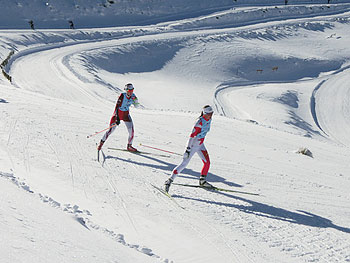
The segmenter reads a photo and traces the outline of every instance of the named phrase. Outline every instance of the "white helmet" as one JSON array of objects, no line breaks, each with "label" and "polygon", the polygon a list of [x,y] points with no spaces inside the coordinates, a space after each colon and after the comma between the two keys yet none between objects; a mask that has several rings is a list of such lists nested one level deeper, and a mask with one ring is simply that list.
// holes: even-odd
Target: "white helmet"
[{"label": "white helmet", "polygon": [[203,107],[203,114],[206,114],[213,113],[213,110],[211,106],[209,105],[207,105]]},{"label": "white helmet", "polygon": [[127,83],[129,84],[126,84],[124,90],[128,91],[129,90],[134,90],[134,87],[131,83]]}]

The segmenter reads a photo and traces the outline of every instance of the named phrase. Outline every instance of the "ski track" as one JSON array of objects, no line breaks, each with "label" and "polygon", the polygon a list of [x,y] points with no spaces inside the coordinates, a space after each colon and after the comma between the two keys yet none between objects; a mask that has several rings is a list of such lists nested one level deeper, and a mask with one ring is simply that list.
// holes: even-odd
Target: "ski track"
[{"label": "ski track", "polygon": [[[128,222],[130,216],[122,196],[113,195],[113,190],[115,186],[109,184],[103,179],[109,176],[96,160],[92,160],[86,156],[91,156],[91,149],[86,151],[81,142],[81,138],[74,135],[67,137],[57,129],[57,124],[54,129],[49,117],[48,120],[43,127],[40,125],[34,128],[22,122],[13,121],[13,124],[7,125],[10,129],[8,138],[8,155],[12,162],[13,171],[21,175],[21,170],[16,168],[22,166],[21,162],[11,160],[23,160],[24,169],[26,180],[31,181],[32,177],[35,173],[31,168],[32,164],[30,158],[32,149],[29,147],[32,145],[43,145],[37,158],[43,158],[46,153],[52,155],[53,165],[60,175],[60,180],[71,182],[72,170],[75,170],[75,185],[71,187],[78,191],[83,190],[87,199],[91,199],[97,203],[109,205],[114,209],[115,213],[124,217],[124,221]],[[23,189],[31,193],[37,194],[43,202],[48,203],[63,210],[76,215],[78,223],[84,222],[83,225],[102,232],[124,245],[155,258],[155,262],[167,262],[167,259],[154,254],[151,249],[141,245],[125,243],[124,234],[118,234],[96,222],[91,218],[85,216],[91,216],[90,212],[82,216],[78,205],[63,205],[53,199],[30,188],[27,183],[16,177],[12,174],[5,174],[0,172],[1,176],[10,180]],[[29,115],[42,110],[39,108],[32,111],[28,111],[24,119],[32,119]],[[60,129],[65,129],[69,126],[60,126]],[[38,132],[42,135],[38,137],[34,137]],[[18,156],[14,155],[13,152],[19,152]],[[73,207],[75,212],[71,211],[69,207]],[[74,121],[68,124],[74,126]],[[91,169],[97,172],[91,174]],[[125,213],[120,213],[122,207]],[[51,112],[45,112],[50,116]],[[37,144],[37,139],[41,142]],[[59,156],[64,157],[62,160]],[[37,160],[33,163],[37,164]]]},{"label": "ski track", "polygon": [[[330,136],[339,143],[349,147],[350,145],[350,140],[348,139],[349,123],[349,114],[350,110],[348,97],[350,93],[350,88],[341,83],[348,83],[349,79],[348,76],[349,68],[348,66],[343,69],[338,71],[326,80],[322,81],[315,89],[313,95],[313,112],[315,112],[315,117],[320,119],[318,122],[321,130],[325,129]],[[334,101],[329,101],[328,96],[334,97]],[[331,119],[327,116],[336,116],[335,118]],[[333,112],[333,114],[329,114],[329,110]]]},{"label": "ski track", "polygon": [[118,176],[118,168],[113,169],[109,167],[109,165],[104,162],[103,166],[106,170],[108,175],[107,177],[108,183],[111,187],[113,191],[113,193],[118,194],[118,196],[120,200],[121,205],[132,227],[135,231],[137,234],[138,232],[138,231],[135,225],[133,217],[130,214],[128,210],[127,204],[128,202],[124,200],[123,196],[122,196],[121,192],[118,188],[118,183],[113,181],[117,180],[115,178],[117,177],[117,175],[121,182],[123,179],[122,177]]},{"label": "ski track", "polygon": [[[223,242],[229,251],[225,251],[225,253],[231,253],[234,259],[231,261],[240,260],[247,262],[253,262],[256,260],[247,255],[243,259],[237,256],[237,255],[229,244],[238,242],[232,240],[226,241],[227,237],[224,236],[221,231],[214,227],[216,219],[202,219],[207,209],[207,203],[211,204],[220,203],[218,196],[212,193],[201,190],[196,191],[181,191],[178,193],[174,194],[174,198],[181,198],[183,192],[186,197],[185,199],[198,198],[199,195],[202,200],[209,200],[202,203],[202,205],[195,204],[190,207],[197,207],[196,212],[196,217],[191,216],[187,213],[175,205],[166,197],[161,198],[164,202],[171,206],[174,206],[178,213],[177,217],[185,224],[191,228],[200,238],[203,238],[212,244],[218,250],[220,249],[209,240],[216,240],[214,241],[219,244]],[[265,223],[264,221],[252,219],[250,214],[243,214],[238,210],[231,216],[237,223],[233,224],[232,227],[240,229],[249,229],[245,237],[245,241],[249,240],[251,236],[256,237],[262,237],[264,236],[269,237],[260,241],[263,242],[268,243],[270,248],[273,247],[301,247],[305,251],[313,251],[309,244],[302,244],[304,237],[302,232],[299,239],[300,243],[295,243],[288,239],[284,241],[285,229],[281,226],[281,235],[275,230],[279,227],[272,227],[270,223]],[[255,241],[251,240],[249,246],[257,248],[263,253],[266,248]],[[135,171],[135,176],[142,172],[144,168],[137,168],[132,166]],[[224,219],[224,225],[229,224],[230,220],[226,219],[226,215],[221,215]],[[199,229],[198,224],[190,223],[192,222],[201,222],[203,229]],[[222,210],[222,205],[219,204],[217,210]],[[261,232],[257,229],[266,229],[266,232]],[[291,230],[291,237],[295,234],[293,230]],[[284,262],[294,262],[290,259]],[[149,185],[149,182],[144,182],[145,185]],[[177,193],[180,189],[179,188],[175,188]],[[264,260],[269,261],[268,256]],[[291,248],[289,252],[294,252]],[[260,221],[263,223],[256,224]],[[215,197],[215,201],[211,198]],[[189,207],[185,207],[185,209],[189,209]],[[211,238],[208,240],[208,235]],[[227,211],[230,215],[232,213]]]},{"label": "ski track", "polygon": [[[220,237],[223,237],[222,233],[218,231],[212,226],[201,218],[197,217],[194,218],[185,210],[190,208],[183,208],[173,203],[169,198],[165,196],[160,193],[154,195],[157,196],[157,199],[162,201],[168,205],[163,205],[163,209],[167,209],[169,205],[173,206],[177,213],[176,217],[178,221],[181,221],[185,227],[194,232],[200,242],[204,242],[210,244],[218,252],[218,256],[224,254],[228,254],[227,258],[231,258],[233,255],[233,259],[226,262],[234,262],[239,259],[236,254],[232,249],[225,241],[225,239],[220,239]],[[144,173],[144,168],[139,168],[132,166],[133,170],[135,171],[134,176],[141,179],[139,184],[141,187],[142,183],[148,188],[148,190],[154,193],[155,191],[150,184],[153,180],[150,182],[137,175]],[[223,241],[225,245],[230,251],[222,251],[216,243],[220,244]],[[223,257],[219,262],[225,262]],[[194,251],[195,255],[198,251]],[[199,225],[198,222],[202,222]]]},{"label": "ski track", "polygon": [[93,229],[101,232],[113,239],[117,242],[132,249],[134,249],[151,257],[155,258],[156,262],[168,262],[168,259],[162,259],[161,257],[154,254],[151,249],[139,245],[133,244],[129,244],[125,242],[124,235],[120,234],[117,234],[112,231],[101,226],[93,222],[91,217],[91,213],[87,210],[81,210],[78,205],[66,204],[63,205],[50,197],[34,191],[24,182],[23,182],[12,174],[4,173],[0,172],[0,178],[9,180],[17,186],[30,194],[35,194],[41,202],[46,203],[51,206],[55,208],[60,209],[66,213],[73,214],[77,222],[81,224],[89,230]]},{"label": "ski track", "polygon": [[[204,210],[199,212],[202,216],[205,215],[206,203],[207,202],[211,205],[217,203],[218,208],[217,211],[221,211],[221,219],[219,219],[214,214],[215,220],[223,221],[219,225],[224,225],[229,226],[237,230],[241,230],[245,236],[243,240],[247,241],[252,238],[259,240],[257,243],[252,241],[249,245],[251,247],[259,248],[263,251],[263,243],[271,249],[277,249],[285,252],[290,255],[290,258],[286,257],[283,261],[276,260],[280,262],[294,262],[293,256],[294,258],[305,257],[305,261],[314,261],[317,257],[317,261],[326,262],[328,261],[328,257],[318,253],[327,250],[330,255],[335,254],[336,256],[338,248],[334,248],[330,243],[329,233],[323,229],[319,230],[313,230],[308,228],[304,229],[294,226],[294,223],[280,223],[272,218],[261,219],[258,213],[244,213],[239,210],[230,215],[230,209],[222,209],[221,199],[215,197],[215,201],[209,201],[210,199],[201,192],[193,193],[195,201],[197,199],[206,200],[203,205],[198,208],[198,205],[192,207]],[[272,260],[262,254],[258,256],[267,261]],[[235,223],[232,224],[229,218],[234,218]],[[310,231],[315,233],[310,237]],[[228,242],[235,243],[233,239]],[[188,192],[186,196],[191,195]],[[318,242],[322,239],[322,243]],[[255,262],[252,258],[251,262]]]},{"label": "ski track", "polygon": [[[167,197],[157,192],[151,187],[150,183],[159,180],[156,178],[150,178],[150,180],[146,180],[147,177],[141,176],[139,174],[145,174],[145,168],[141,166],[131,165],[133,172],[129,172],[127,177],[117,176],[122,180],[126,180],[130,182],[125,185],[131,185],[135,186],[135,189],[129,189],[128,192],[134,192],[141,188],[146,187],[147,191],[152,192],[155,199],[160,200],[163,204],[161,210],[168,210],[172,215],[172,220],[176,221],[189,231],[193,232],[194,235],[198,237],[198,243],[203,243],[203,241],[217,251],[217,258],[223,257],[219,262],[234,262],[240,258],[234,250],[226,241],[221,231],[214,227],[210,221],[203,220],[200,214],[194,217],[186,210],[191,208],[189,206],[184,210],[175,204]],[[116,151],[107,151],[107,159],[103,166],[110,171],[107,173],[112,174],[112,171],[120,171],[121,165],[116,166],[114,165],[130,158],[133,162],[137,163],[145,157],[141,156],[131,154],[133,153],[121,152],[115,155]],[[223,252],[221,246],[216,245],[223,243],[226,248]],[[242,261],[252,262],[254,261],[246,257]],[[114,172],[114,176],[115,178],[119,172]],[[233,258],[234,259],[226,260],[223,258]],[[219,256],[223,254],[228,256],[225,257]],[[197,252],[194,250],[194,257]],[[150,170],[146,174],[151,174]],[[110,153],[114,154],[111,156],[108,154]],[[199,225],[198,222],[202,222]],[[203,249],[203,244],[201,246]]]}]

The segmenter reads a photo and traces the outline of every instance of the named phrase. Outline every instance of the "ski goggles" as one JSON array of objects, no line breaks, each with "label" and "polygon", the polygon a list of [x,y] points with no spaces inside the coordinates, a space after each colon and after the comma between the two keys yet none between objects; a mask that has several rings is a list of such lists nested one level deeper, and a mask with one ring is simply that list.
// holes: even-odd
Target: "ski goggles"
[{"label": "ski goggles", "polygon": [[203,108],[203,114],[213,114],[213,110],[211,106],[207,105]]},{"label": "ski goggles", "polygon": [[124,90],[129,91],[133,91],[134,89],[133,85],[131,83],[127,83],[129,84],[126,84]]}]

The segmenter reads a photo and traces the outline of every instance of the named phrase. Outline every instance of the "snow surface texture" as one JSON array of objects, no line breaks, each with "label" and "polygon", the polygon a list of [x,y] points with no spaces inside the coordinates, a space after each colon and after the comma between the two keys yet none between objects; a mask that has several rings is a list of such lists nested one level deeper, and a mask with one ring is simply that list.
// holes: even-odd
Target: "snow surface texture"
[{"label": "snow surface texture", "polygon": [[[0,262],[350,262],[350,166],[349,162],[350,130],[349,76],[350,68],[350,1],[288,1],[288,6],[282,1],[247,0],[241,1],[143,1],[47,1],[0,1],[0,56],[1,70],[6,74],[0,76],[0,221]],[[172,185],[170,191],[176,203],[153,188],[151,184],[162,186],[182,157],[144,147],[148,145],[182,154],[193,124],[204,104],[212,104],[215,108],[212,127],[205,141],[212,162],[207,181],[219,187],[260,194],[220,193]],[[137,155],[107,148],[126,148],[127,132],[122,123],[104,145],[104,159],[97,163],[96,146],[103,134],[87,137],[107,127],[116,101],[126,82],[132,82],[141,105],[139,109],[131,109],[135,130],[134,146],[151,154]],[[177,179],[178,183],[197,184],[202,163],[196,156]],[[67,29],[67,20],[74,20],[77,30]],[[36,30],[26,29],[31,18],[34,22]],[[118,25],[134,25],[126,27],[112,27]]]}]

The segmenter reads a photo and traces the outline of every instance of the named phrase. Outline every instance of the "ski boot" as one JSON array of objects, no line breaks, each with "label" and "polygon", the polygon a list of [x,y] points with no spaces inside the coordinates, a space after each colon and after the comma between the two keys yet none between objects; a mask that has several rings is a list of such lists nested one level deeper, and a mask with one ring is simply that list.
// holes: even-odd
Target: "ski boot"
[{"label": "ski boot", "polygon": [[100,151],[104,143],[104,142],[105,141],[101,140],[97,148],[98,151]]},{"label": "ski boot", "polygon": [[133,145],[129,144],[127,146],[127,150],[131,152],[137,152],[139,151],[135,148],[131,146]]},{"label": "ski boot", "polygon": [[170,186],[173,181],[170,177],[169,179],[165,181],[164,185],[164,189],[167,193],[169,190]]},{"label": "ski boot", "polygon": [[199,184],[201,187],[212,188],[213,188],[213,185],[209,184],[206,180],[206,176],[205,175],[201,175],[199,180]]}]

